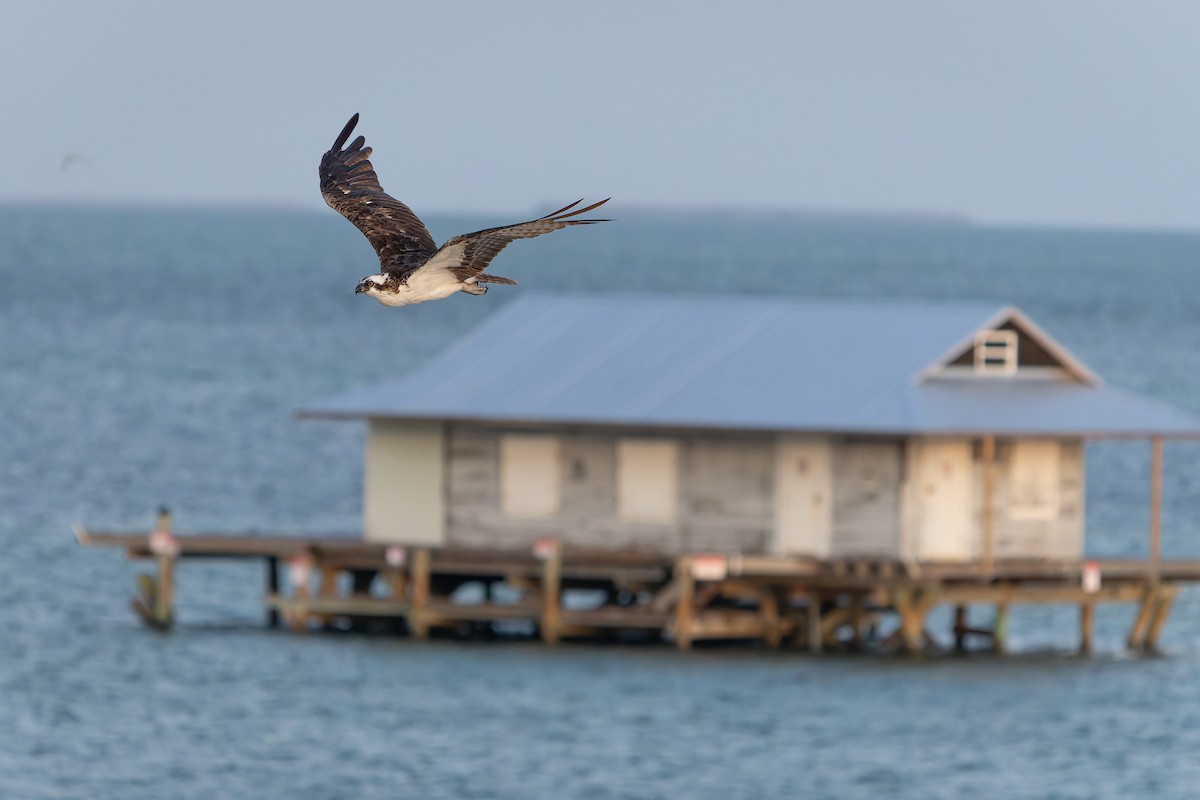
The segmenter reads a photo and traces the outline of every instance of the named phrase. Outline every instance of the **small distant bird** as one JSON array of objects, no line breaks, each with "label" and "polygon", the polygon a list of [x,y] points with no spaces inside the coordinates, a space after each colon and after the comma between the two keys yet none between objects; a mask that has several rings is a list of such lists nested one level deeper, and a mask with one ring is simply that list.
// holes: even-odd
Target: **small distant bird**
[{"label": "small distant bird", "polygon": [[475,295],[486,294],[488,283],[516,285],[515,280],[484,272],[494,257],[515,239],[531,238],[570,226],[610,221],[601,219],[570,219],[603,205],[608,199],[574,210],[582,199],[536,220],[455,236],[438,248],[424,224],[408,206],[385,193],[369,160],[372,152],[361,135],[343,149],[359,119],[358,113],[351,117],[328,152],[322,157],[319,169],[321,191],[326,203],[356,226],[374,247],[382,266],[379,274],[368,276],[358,283],[356,293],[367,294],[386,306],[400,306],[441,299],[460,291]]}]

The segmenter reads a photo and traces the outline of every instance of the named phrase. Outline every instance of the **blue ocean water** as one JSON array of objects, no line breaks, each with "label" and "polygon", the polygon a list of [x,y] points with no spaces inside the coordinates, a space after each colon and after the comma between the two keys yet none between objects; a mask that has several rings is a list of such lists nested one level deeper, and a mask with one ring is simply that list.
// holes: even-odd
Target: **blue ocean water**
[{"label": "blue ocean water", "polygon": [[[1076,609],[1016,609],[1009,625],[1013,656],[911,662],[733,650],[676,653],[670,648],[431,642],[337,635],[300,637],[261,628],[262,573],[255,565],[186,563],[180,567],[176,631],[166,638],[141,629],[126,605],[138,567],[115,552],[78,549],[69,525],[146,528],[158,504],[170,505],[182,530],[353,533],[359,529],[362,429],[353,424],[296,421],[292,411],[312,400],[410,368],[526,288],[987,299],[1018,304],[1105,378],[1200,413],[1200,234],[1031,230],[751,215],[640,215],[511,246],[497,263],[523,286],[397,310],[353,296],[356,281],[374,270],[373,252],[355,230],[331,212],[0,207],[0,798],[750,797],[1193,797],[1200,786],[1200,596],[1184,592],[1163,638],[1166,657],[1135,659],[1121,650],[1132,609],[1100,608],[1094,657],[1075,658]],[[1148,445],[1100,443],[1089,447],[1089,550],[1096,555],[1138,555],[1146,550]],[[1200,443],[1168,444],[1164,548],[1168,556],[1200,556]],[[434,218],[435,238],[508,220]]]}]

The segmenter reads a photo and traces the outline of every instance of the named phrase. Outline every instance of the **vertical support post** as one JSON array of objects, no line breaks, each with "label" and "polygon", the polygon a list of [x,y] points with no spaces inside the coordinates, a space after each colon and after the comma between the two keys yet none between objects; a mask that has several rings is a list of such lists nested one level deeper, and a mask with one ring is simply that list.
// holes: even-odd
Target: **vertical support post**
[{"label": "vertical support post", "polygon": [[1148,582],[1144,588],[1142,597],[1137,614],[1127,639],[1127,647],[1131,650],[1143,649],[1148,630],[1158,603],[1158,591],[1156,585],[1152,582]]},{"label": "vertical support post", "polygon": [[1155,652],[1158,648],[1158,639],[1165,624],[1175,598],[1179,590],[1177,585],[1169,585],[1161,588],[1159,592],[1154,618],[1146,635],[1144,647],[1147,652]]},{"label": "vertical support post", "polygon": [[695,595],[695,583],[693,575],[691,557],[683,556],[676,561],[675,578],[679,587],[676,603],[675,636],[677,647],[682,650],[690,649],[692,643],[693,626],[695,611],[694,607]]},{"label": "vertical support post", "polygon": [[899,590],[896,597],[896,605],[900,618],[901,645],[904,651],[910,654],[920,654],[924,648],[924,623],[930,604],[924,592],[912,587]]},{"label": "vertical support post", "polygon": [[380,572],[382,579],[387,588],[388,596],[394,600],[401,601],[406,597],[407,583],[405,574],[401,568],[395,567],[390,567]]},{"label": "vertical support post", "polygon": [[778,595],[774,586],[768,586],[763,588],[760,598],[760,609],[764,624],[764,639],[768,647],[776,649],[780,646],[783,631],[780,616]]},{"label": "vertical support post", "polygon": [[331,598],[336,596],[337,582],[337,578],[340,571],[338,567],[326,564],[321,567],[320,572],[320,579],[318,593],[318,597],[323,598]]},{"label": "vertical support post", "polygon": [[157,566],[156,582],[153,594],[153,606],[149,623],[158,630],[165,631],[170,629],[173,619],[174,570],[176,557],[181,553],[179,544],[172,534],[172,524],[170,512],[165,508],[160,508],[155,529],[150,533],[148,543],[150,552],[154,554]]},{"label": "vertical support post", "polygon": [[[389,545],[384,552],[384,566],[377,574],[386,588],[388,596],[394,601],[403,602],[407,597],[407,582],[404,567],[408,559],[408,553],[404,547],[397,545]],[[370,583],[363,588],[362,594],[370,595]]]},{"label": "vertical support post", "polygon": [[[320,566],[317,597],[321,599],[327,599],[335,597],[337,593],[337,579],[340,571],[338,567],[325,564]],[[315,619],[322,628],[328,628],[333,615],[325,613],[310,616]]]},{"label": "vertical support post", "polygon": [[994,522],[993,518],[995,471],[996,439],[994,435],[985,435],[981,443],[981,459],[983,467],[980,530],[981,537],[980,560],[980,570],[986,576],[991,576],[994,569],[993,536]]},{"label": "vertical support post", "polygon": [[1080,611],[1081,636],[1080,645],[1080,652],[1084,654],[1090,653],[1092,649],[1095,604],[1091,601],[1086,601],[1081,604]]},{"label": "vertical support post", "polygon": [[910,596],[911,590],[905,586],[893,590],[892,603],[898,618],[899,627],[888,639],[897,642],[902,650],[907,648],[906,634],[907,630],[907,619],[911,602]]},{"label": "vertical support post", "polygon": [[158,572],[158,584],[155,596],[155,606],[154,611],[156,619],[164,630],[170,627],[172,621],[173,611],[174,573],[175,560],[173,556],[164,554],[156,557]]},{"label": "vertical support post", "polygon": [[966,638],[968,627],[968,610],[966,605],[958,604],[955,608],[955,615],[953,628],[954,640],[954,647],[956,652],[961,653],[966,653]]},{"label": "vertical support post", "polygon": [[1161,568],[1161,530],[1163,451],[1163,440],[1161,436],[1154,436],[1151,441],[1152,445],[1150,487],[1150,537],[1149,548],[1150,570],[1152,578],[1157,581]]},{"label": "vertical support post", "polygon": [[540,628],[543,641],[548,644],[558,643],[560,636],[561,569],[562,565],[562,543],[557,537],[546,544],[542,572],[542,611]]},{"label": "vertical support post", "polygon": [[311,573],[315,559],[311,549],[292,557],[289,567],[290,573],[289,577],[293,586],[292,599],[296,602],[294,607],[284,616],[290,631],[297,633],[307,632],[309,617],[308,611],[309,605]]},{"label": "vertical support post", "polygon": [[996,653],[1003,654],[1007,648],[1007,636],[1008,628],[1009,606],[1007,602],[998,602],[995,608],[995,613],[993,625],[993,647]]},{"label": "vertical support post", "polygon": [[[264,561],[264,565],[267,596],[273,600],[279,597],[279,587],[278,556],[268,556]],[[266,623],[269,628],[279,627],[280,619],[278,607],[272,603],[267,607]]]},{"label": "vertical support post", "polygon": [[809,652],[814,654],[821,653],[823,649],[823,637],[821,611],[821,597],[818,592],[810,590],[807,607],[806,630],[807,648]]},{"label": "vertical support post", "polygon": [[851,622],[853,630],[851,641],[851,648],[856,651],[862,648],[863,640],[863,627],[866,616],[866,596],[861,594],[857,594],[852,598],[851,615]]},{"label": "vertical support post", "polygon": [[428,635],[429,626],[425,609],[428,601],[430,589],[431,555],[429,550],[425,548],[420,548],[413,553],[411,582],[412,588],[411,604],[408,617],[408,623],[412,636],[417,639],[425,639]]}]

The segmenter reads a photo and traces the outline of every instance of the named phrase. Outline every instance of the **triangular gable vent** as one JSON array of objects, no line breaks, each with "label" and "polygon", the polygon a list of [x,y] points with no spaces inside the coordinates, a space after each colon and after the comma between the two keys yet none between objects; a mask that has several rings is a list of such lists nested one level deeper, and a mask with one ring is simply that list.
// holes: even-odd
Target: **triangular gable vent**
[{"label": "triangular gable vent", "polygon": [[936,377],[991,376],[1004,376],[1057,374],[1068,379],[1091,385],[1098,385],[1102,382],[1095,374],[1017,309],[1007,308],[919,374],[917,383]]}]

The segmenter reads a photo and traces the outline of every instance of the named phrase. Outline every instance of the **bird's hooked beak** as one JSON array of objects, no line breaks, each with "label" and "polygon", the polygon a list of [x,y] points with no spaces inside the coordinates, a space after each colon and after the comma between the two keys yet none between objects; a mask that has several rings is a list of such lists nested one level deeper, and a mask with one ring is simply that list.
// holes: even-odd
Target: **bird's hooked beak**
[{"label": "bird's hooked beak", "polygon": [[365,279],[360,281],[355,290],[355,295],[360,294],[365,292],[368,290],[370,282]]}]

